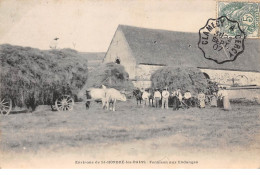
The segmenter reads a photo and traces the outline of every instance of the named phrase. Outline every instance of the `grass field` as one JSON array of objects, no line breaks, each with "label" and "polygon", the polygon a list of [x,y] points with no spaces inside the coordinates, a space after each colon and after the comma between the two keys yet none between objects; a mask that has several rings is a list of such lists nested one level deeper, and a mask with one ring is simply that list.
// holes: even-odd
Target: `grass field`
[{"label": "grass field", "polygon": [[[195,166],[190,164],[180,165],[169,165],[170,168],[196,168],[200,167],[205,168],[223,168],[236,167],[243,168],[260,167],[260,159],[257,155],[260,151],[260,119],[259,115],[260,109],[260,105],[232,104],[232,111],[227,111],[217,108],[208,108],[204,109],[192,108],[185,110],[174,111],[171,109],[165,110],[147,107],[147,108],[138,107],[132,99],[126,102],[121,102],[117,104],[117,108],[115,112],[107,111],[102,110],[100,104],[93,103],[90,109],[86,110],[83,103],[77,103],[72,112],[52,112],[49,106],[40,106],[34,113],[26,113],[12,114],[6,117],[1,117],[1,150],[2,154],[0,167],[26,168],[29,167],[38,168],[59,167],[87,168],[95,165],[75,165],[73,160],[80,159],[94,160],[129,159],[135,158],[148,160],[174,159],[199,160],[200,164]],[[168,165],[160,165],[146,164],[145,167],[168,167]],[[110,168],[114,166],[106,165]],[[13,161],[17,163],[9,163]]]}]

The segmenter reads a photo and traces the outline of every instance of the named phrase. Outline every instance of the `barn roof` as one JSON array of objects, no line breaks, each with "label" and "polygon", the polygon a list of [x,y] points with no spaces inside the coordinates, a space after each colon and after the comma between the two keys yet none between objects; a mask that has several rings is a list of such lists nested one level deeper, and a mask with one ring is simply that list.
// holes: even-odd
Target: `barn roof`
[{"label": "barn roof", "polygon": [[213,61],[205,59],[202,52],[198,47],[199,35],[198,33],[192,33],[171,31],[163,30],[142,28],[130,26],[123,25],[119,25],[118,30],[122,31],[136,60],[137,64],[150,64],[159,65],[182,66],[193,66],[201,68],[219,69],[230,70],[251,71],[255,71],[260,72],[260,59],[259,55],[260,51],[260,44],[259,39],[245,39],[245,49],[243,53],[238,56],[236,60],[231,62],[227,62],[223,64],[218,64]]}]

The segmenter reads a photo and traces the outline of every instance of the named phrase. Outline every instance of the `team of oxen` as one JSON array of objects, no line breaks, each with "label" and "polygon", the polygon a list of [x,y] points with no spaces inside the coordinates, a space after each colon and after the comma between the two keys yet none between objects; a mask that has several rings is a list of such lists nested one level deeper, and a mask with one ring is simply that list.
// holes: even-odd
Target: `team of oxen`
[{"label": "team of oxen", "polygon": [[[91,102],[101,102],[102,104],[102,108],[105,109],[115,111],[116,103],[116,101],[126,101],[127,97],[126,99],[125,91],[121,91],[121,92],[118,90],[113,88],[109,88],[103,85],[102,86],[101,88],[91,88],[84,90],[86,99],[86,109],[89,109],[90,107]],[[138,89],[137,89],[135,90],[134,90],[132,95],[136,98],[137,104],[137,105],[141,105],[143,99],[142,98],[142,91]],[[154,106],[153,101],[154,103],[153,91],[151,88],[149,91],[149,106]],[[169,105],[175,101],[179,101],[178,100],[176,96],[172,96],[174,97],[169,98]],[[197,100],[193,97],[191,101],[191,105],[194,106],[195,106]]]},{"label": "team of oxen", "polygon": [[86,108],[88,109],[90,106],[91,101],[101,102],[102,104],[102,108],[105,109],[115,111],[115,107],[116,103],[117,100],[122,101],[126,101],[126,97],[125,94],[122,93],[116,89],[112,88],[107,88],[106,86],[102,85],[102,88],[91,88],[86,90]]}]

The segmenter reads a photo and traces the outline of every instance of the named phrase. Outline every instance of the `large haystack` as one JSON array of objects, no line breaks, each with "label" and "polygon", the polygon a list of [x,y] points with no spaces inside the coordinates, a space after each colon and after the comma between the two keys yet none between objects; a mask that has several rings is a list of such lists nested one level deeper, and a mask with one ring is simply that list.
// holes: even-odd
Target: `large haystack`
[{"label": "large haystack", "polygon": [[23,47],[7,45],[0,45],[1,77],[1,97],[7,96],[13,100],[14,105],[21,106],[26,105],[35,109],[36,106],[40,104],[50,104],[53,100],[53,94],[57,91],[61,91],[62,87],[69,85],[75,95],[87,79],[87,62],[77,51],[69,49],[55,50],[44,51],[28,47]]},{"label": "large haystack", "polygon": [[89,71],[89,76],[87,82],[78,95],[79,97],[84,98],[85,91],[90,88],[101,88],[102,84],[109,88],[114,88],[118,90],[121,90],[132,91],[134,87],[132,82],[130,81],[129,80],[129,76],[127,72],[125,70],[123,66],[115,63],[109,63],[105,64],[102,64],[90,72]]},{"label": "large haystack", "polygon": [[189,90],[193,93],[198,93],[199,90],[206,92],[206,91],[208,87],[208,83],[206,78],[200,70],[196,68],[192,67],[163,67],[152,74],[151,79],[152,83],[152,87],[155,88],[163,89],[163,88],[167,87],[171,90],[175,90],[179,88],[183,91]]}]

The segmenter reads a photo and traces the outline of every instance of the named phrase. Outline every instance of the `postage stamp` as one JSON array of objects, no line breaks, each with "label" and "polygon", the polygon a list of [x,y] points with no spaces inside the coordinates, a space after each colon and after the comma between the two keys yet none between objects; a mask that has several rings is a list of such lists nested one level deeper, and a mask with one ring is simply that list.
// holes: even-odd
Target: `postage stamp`
[{"label": "postage stamp", "polygon": [[237,21],[233,21],[229,19],[225,16],[223,16],[216,19],[209,19],[204,27],[202,27],[199,31],[199,39],[198,46],[200,50],[202,50],[203,54],[206,59],[212,60],[219,64],[222,64],[226,62],[234,61],[237,57],[239,54],[243,53],[244,49],[244,44],[245,34],[241,29],[239,24]]},{"label": "postage stamp", "polygon": [[[260,36],[259,33],[259,11],[260,3],[254,2],[223,2],[219,1],[218,4],[218,17],[225,16],[229,18],[230,20],[234,20],[238,22],[239,23],[241,28],[245,33],[247,37],[255,38]],[[236,35],[232,32],[231,32],[227,34],[233,36]]]}]

